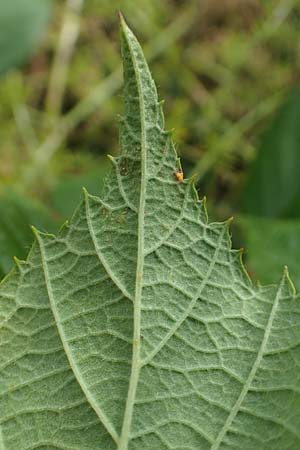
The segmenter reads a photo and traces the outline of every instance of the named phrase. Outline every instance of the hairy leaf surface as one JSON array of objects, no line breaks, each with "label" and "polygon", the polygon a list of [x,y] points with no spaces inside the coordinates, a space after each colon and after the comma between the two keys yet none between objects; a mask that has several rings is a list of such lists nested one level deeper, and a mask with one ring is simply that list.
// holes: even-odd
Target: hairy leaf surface
[{"label": "hairy leaf surface", "polygon": [[112,159],[112,169],[101,198],[84,193],[83,199],[70,223],[65,224],[57,237],[35,231],[36,240],[26,262],[17,262],[16,268],[1,284],[0,423],[0,450],[298,450],[300,445],[300,305],[286,271],[279,286],[256,287],[251,284],[240,261],[240,253],[232,250],[227,223],[208,223],[204,202],[199,200],[191,181],[181,179],[176,173],[181,168],[169,134],[164,129],[163,117],[155,86],[139,45],[122,19],[121,27],[125,88],[125,114],[121,126],[121,155]]}]

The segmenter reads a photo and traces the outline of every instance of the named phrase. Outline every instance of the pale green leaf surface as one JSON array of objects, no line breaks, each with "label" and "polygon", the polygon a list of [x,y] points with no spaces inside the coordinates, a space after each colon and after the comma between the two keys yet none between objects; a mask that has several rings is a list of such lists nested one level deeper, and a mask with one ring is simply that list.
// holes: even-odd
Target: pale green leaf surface
[{"label": "pale green leaf surface", "polygon": [[208,223],[204,203],[198,200],[191,181],[178,182],[174,174],[179,164],[169,133],[163,131],[163,118],[155,87],[139,45],[127,26],[122,22],[122,46],[125,86],[125,114],[121,131],[121,156],[111,161],[113,166],[101,199],[84,192],[84,198],[70,223],[65,225],[57,237],[36,232],[36,242],[26,263],[20,263],[1,285],[0,422],[1,431],[0,450],[271,450],[298,450],[300,443],[300,305],[286,271],[279,286],[254,288],[243,269],[239,252],[232,251],[227,224]]}]

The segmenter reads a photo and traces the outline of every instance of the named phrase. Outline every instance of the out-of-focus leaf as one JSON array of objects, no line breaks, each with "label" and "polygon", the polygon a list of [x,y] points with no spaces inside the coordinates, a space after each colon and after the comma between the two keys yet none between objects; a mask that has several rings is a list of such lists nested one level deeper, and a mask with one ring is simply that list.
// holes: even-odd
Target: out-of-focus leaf
[{"label": "out-of-focus leaf", "polygon": [[38,202],[20,195],[15,192],[5,192],[0,195],[0,246],[1,250],[0,255],[0,275],[1,277],[9,271],[13,263],[13,257],[24,258],[27,254],[33,240],[33,236],[29,225],[41,226],[42,229],[49,228],[54,229],[54,224],[45,208]]},{"label": "out-of-focus leaf", "polygon": [[283,264],[287,265],[290,273],[298,289],[300,288],[299,268],[300,252],[300,220],[277,220],[247,216],[237,219],[237,225],[239,225],[242,233],[242,240],[247,250],[246,257],[246,263],[251,273],[263,283],[270,283],[274,281],[274,277],[279,276],[282,271]]},{"label": "out-of-focus leaf", "polygon": [[263,136],[258,156],[251,169],[249,179],[242,197],[242,210],[247,213],[267,217],[300,217],[300,178],[299,174],[300,162],[300,89],[294,88],[289,94],[287,99],[268,129]]},{"label": "out-of-focus leaf", "polygon": [[63,219],[70,217],[78,204],[78,198],[80,198],[83,186],[90,192],[93,194],[97,194],[101,189],[106,175],[109,168],[108,159],[104,159],[97,170],[84,175],[71,175],[61,180],[55,188],[52,194],[52,205],[54,210],[59,213],[60,217]]},{"label": "out-of-focus leaf", "polygon": [[38,44],[50,14],[50,0],[0,0],[0,74],[24,61],[32,52]]}]

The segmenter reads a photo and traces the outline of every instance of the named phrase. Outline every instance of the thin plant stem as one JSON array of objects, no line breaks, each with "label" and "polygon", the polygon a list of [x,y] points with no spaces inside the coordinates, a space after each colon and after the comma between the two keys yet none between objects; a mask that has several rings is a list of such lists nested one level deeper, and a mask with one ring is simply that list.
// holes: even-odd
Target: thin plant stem
[{"label": "thin plant stem", "polygon": [[52,121],[57,120],[61,113],[63,99],[65,91],[68,73],[71,60],[80,30],[80,13],[83,6],[84,0],[66,0],[64,17],[58,41],[58,44],[50,76],[47,96],[46,101],[46,113]]},{"label": "thin plant stem", "polygon": [[204,154],[204,155],[197,163],[194,167],[193,172],[197,183],[216,165],[230,155],[234,153],[235,145],[241,138],[241,137],[258,123],[275,111],[283,97],[284,91],[281,91],[274,94],[261,102],[254,108],[242,117],[239,121],[232,125],[224,135],[220,139],[220,144],[211,151]]},{"label": "thin plant stem", "polygon": [[[235,153],[236,144],[246,132],[247,132],[263,119],[273,113],[276,108],[282,99],[284,90],[282,90],[264,100],[242,117],[239,121],[232,125],[224,135],[219,139],[219,144],[200,158],[192,170],[195,177],[197,183],[211,170],[214,165],[218,164]],[[247,61],[247,56],[252,49],[258,44],[271,38],[278,30],[290,14],[297,0],[280,0],[277,5],[269,15],[262,28],[257,30],[253,37],[249,42],[243,61]],[[221,73],[224,67],[218,68],[218,63],[214,68],[214,72]],[[229,74],[229,78],[231,85],[235,82],[234,74]],[[215,102],[215,98],[212,97],[207,100]]]},{"label": "thin plant stem", "polygon": [[15,121],[17,128],[25,146],[29,157],[31,157],[33,149],[38,145],[38,140],[34,128],[32,124],[30,112],[25,104],[22,104],[18,106],[13,105],[12,108]]}]

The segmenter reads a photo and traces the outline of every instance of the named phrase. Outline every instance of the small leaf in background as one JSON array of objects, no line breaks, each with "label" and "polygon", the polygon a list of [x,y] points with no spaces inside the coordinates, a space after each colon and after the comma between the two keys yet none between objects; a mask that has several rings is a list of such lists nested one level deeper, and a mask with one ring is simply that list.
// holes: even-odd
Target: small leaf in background
[{"label": "small leaf in background", "polygon": [[0,196],[0,260],[0,277],[2,278],[11,268],[13,264],[13,257],[24,258],[27,254],[32,244],[33,238],[30,226],[34,225],[43,229],[48,229],[52,230],[55,228],[54,223],[51,218],[46,209],[38,202],[23,196],[15,192],[4,191]]},{"label": "small leaf in background", "polygon": [[264,284],[271,283],[281,275],[283,263],[287,265],[292,278],[295,282],[296,287],[300,290],[300,267],[299,263],[300,259],[300,220],[276,219],[278,220],[260,218],[253,216],[241,216],[236,220],[236,225],[240,227],[242,238],[242,242],[246,249],[245,260],[246,265],[253,277]]},{"label": "small leaf in background", "polygon": [[249,178],[242,196],[242,211],[248,214],[267,217],[300,217],[300,178],[299,174],[300,166],[300,88],[295,88],[290,91],[286,101],[262,138],[258,156],[251,168]]},{"label": "small leaf in background", "polygon": [[28,58],[38,45],[50,15],[50,8],[51,4],[50,0],[0,0],[0,74],[18,65]]}]

